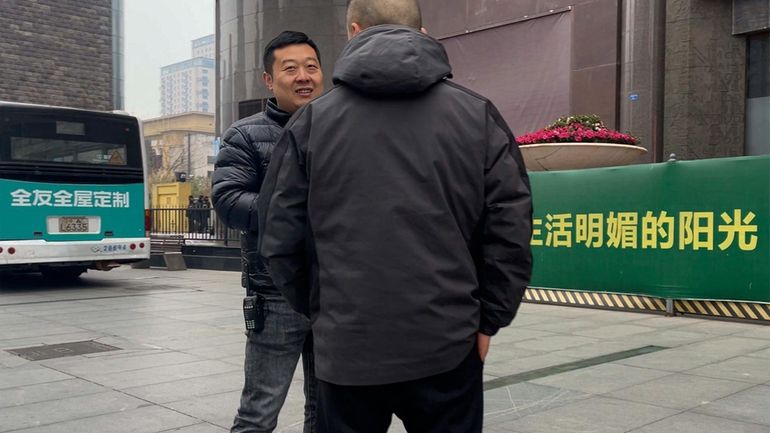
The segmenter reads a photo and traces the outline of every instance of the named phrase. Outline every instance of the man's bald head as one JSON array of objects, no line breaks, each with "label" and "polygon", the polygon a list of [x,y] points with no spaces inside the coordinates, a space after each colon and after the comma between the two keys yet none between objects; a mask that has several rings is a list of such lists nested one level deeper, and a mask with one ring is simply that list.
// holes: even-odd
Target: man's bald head
[{"label": "man's bald head", "polygon": [[406,26],[419,30],[421,29],[422,25],[421,11],[417,0],[348,0],[347,15],[347,23],[349,31],[354,23],[360,27],[359,31],[373,26],[385,24],[390,24]]}]

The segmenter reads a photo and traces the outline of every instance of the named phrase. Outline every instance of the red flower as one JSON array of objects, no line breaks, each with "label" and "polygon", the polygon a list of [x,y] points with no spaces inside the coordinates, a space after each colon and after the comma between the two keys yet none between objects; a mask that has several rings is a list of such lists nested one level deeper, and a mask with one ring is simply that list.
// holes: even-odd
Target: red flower
[{"label": "red flower", "polygon": [[594,115],[589,115],[585,116],[571,116],[558,119],[555,123],[543,129],[526,134],[517,138],[516,142],[520,145],[543,143],[570,142],[603,142],[623,144],[637,145],[638,140],[631,135],[625,134],[606,128],[598,117]]}]

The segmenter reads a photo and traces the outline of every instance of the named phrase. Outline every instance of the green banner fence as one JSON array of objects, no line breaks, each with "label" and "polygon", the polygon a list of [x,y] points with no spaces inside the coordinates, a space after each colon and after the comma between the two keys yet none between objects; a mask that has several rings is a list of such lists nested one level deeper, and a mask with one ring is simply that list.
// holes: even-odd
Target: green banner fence
[{"label": "green banner fence", "polygon": [[671,162],[586,170],[530,173],[534,200],[533,254],[534,262],[533,287],[639,295],[670,299],[694,299],[770,303],[770,156]]}]

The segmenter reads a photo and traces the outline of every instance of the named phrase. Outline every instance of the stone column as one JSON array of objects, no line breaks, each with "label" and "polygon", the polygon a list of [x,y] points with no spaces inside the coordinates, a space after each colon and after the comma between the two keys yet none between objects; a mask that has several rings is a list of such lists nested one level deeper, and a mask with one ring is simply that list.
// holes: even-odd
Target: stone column
[{"label": "stone column", "polygon": [[620,116],[620,131],[629,132],[640,140],[640,144],[649,150],[644,159],[649,162],[659,162],[668,156],[663,154],[663,106],[666,0],[622,0],[621,88],[619,96]]},{"label": "stone column", "polygon": [[693,159],[736,156],[744,155],[746,80],[746,38],[732,36],[732,2],[708,0],[669,0],[667,4],[666,19],[664,130],[664,154],[676,153],[679,159]]}]

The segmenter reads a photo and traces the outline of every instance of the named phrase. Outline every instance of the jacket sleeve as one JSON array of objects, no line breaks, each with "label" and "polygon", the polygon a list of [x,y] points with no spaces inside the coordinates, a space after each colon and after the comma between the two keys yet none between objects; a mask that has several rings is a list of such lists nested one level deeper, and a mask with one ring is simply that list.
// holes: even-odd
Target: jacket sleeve
[{"label": "jacket sleeve", "polygon": [[306,148],[305,124],[310,117],[308,111],[303,108],[287,126],[275,147],[266,175],[262,194],[258,203],[260,225],[259,229],[260,237],[259,246],[260,254],[268,260],[268,268],[276,286],[295,311],[309,316],[309,270],[306,265],[306,233],[308,233],[307,210],[308,181],[304,148]]},{"label": "jacket sleeve", "polygon": [[244,231],[256,230],[258,226],[256,219],[256,203],[260,189],[260,172],[263,161],[254,143],[237,127],[231,127],[225,132],[217,158],[214,172],[212,176],[212,204],[219,217],[227,226]]},{"label": "jacket sleeve", "polygon": [[531,277],[532,259],[530,246],[532,225],[532,205],[529,181],[520,151],[510,130],[494,106],[488,102],[487,131],[487,147],[485,169],[485,208],[481,225],[481,255],[478,259],[479,269],[481,312],[480,332],[487,335],[493,335],[502,327],[509,325],[516,313]]}]

